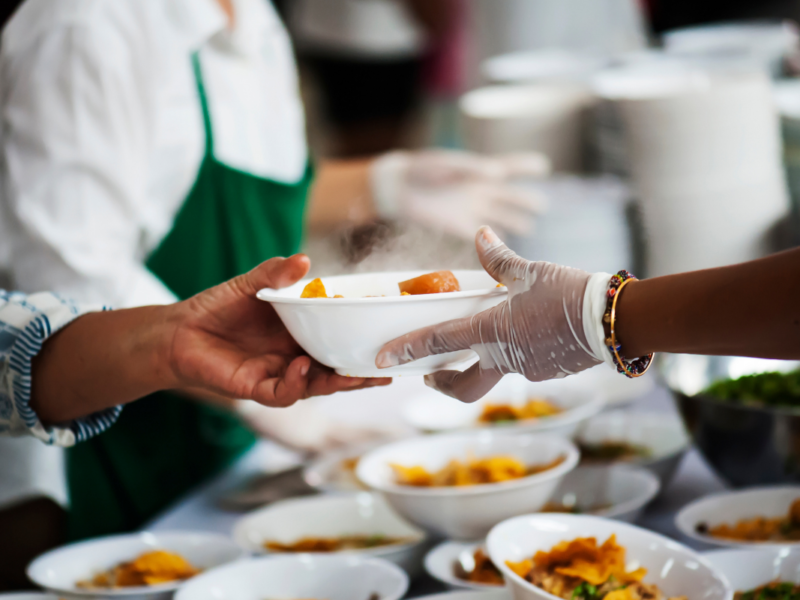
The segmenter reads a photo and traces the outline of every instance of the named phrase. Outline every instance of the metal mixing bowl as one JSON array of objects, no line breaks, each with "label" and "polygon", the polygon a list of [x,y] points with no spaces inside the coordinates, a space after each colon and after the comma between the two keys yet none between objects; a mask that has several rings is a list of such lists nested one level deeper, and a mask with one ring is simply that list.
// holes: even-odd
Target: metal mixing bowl
[{"label": "metal mixing bowl", "polygon": [[684,355],[661,356],[661,370],[669,387],[675,396],[684,423],[696,446],[709,464],[722,478],[735,487],[800,482],[800,408],[786,408],[745,406],[703,395],[702,391],[715,381],[749,374],[772,371],[788,371],[798,368],[800,362],[731,357],[715,357]]}]

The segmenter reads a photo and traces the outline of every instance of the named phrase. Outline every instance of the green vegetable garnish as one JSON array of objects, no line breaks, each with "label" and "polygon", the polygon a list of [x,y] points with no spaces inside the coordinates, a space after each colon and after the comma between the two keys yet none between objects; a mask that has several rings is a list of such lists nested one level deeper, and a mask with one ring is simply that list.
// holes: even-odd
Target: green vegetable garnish
[{"label": "green vegetable garnish", "polygon": [[752,406],[771,406],[800,407],[800,369],[787,373],[773,372],[742,376],[736,379],[729,379],[716,382],[707,388],[702,394],[741,404]]}]

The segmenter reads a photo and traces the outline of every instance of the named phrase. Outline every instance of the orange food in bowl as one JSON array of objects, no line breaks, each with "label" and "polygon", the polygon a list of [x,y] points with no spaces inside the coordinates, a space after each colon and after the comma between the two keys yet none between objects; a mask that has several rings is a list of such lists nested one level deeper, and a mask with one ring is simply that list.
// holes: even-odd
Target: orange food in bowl
[{"label": "orange food in bowl", "polygon": [[401,294],[416,295],[451,292],[460,291],[460,286],[458,281],[451,271],[439,271],[428,273],[412,279],[401,282],[398,284]]},{"label": "orange food in bowl", "polygon": [[307,284],[304,288],[301,294],[300,298],[328,298],[327,293],[324,285],[320,278],[316,278]]}]

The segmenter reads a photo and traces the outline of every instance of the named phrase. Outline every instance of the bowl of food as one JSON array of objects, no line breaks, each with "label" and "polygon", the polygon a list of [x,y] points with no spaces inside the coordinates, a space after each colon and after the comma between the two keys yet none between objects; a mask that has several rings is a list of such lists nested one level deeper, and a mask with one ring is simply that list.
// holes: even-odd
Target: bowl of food
[{"label": "bowl of food", "polygon": [[169,532],[159,533],[144,532],[133,534],[104,537],[76,543],[52,550],[36,558],[27,568],[27,575],[36,585],[61,596],[103,598],[119,597],[158,600],[169,599],[177,588],[187,580],[209,569],[235,561],[244,556],[244,552],[229,538],[221,535],[195,532]]},{"label": "bowl of food", "polygon": [[576,447],[566,438],[544,434],[512,436],[485,431],[445,434],[414,438],[382,446],[362,457],[357,468],[358,478],[371,488],[384,494],[390,505],[405,518],[433,534],[461,540],[479,540],[497,523],[510,516],[538,510],[546,503],[564,476],[576,466],[579,456]]},{"label": "bowl of food", "polygon": [[706,496],[687,505],[676,515],[675,522],[679,530],[685,535],[698,541],[719,546],[773,547],[800,546],[800,486],[779,486],[752,489],[734,492],[726,492]]},{"label": "bowl of food", "polygon": [[741,549],[719,550],[705,553],[704,556],[713,567],[727,578],[734,593],[734,600],[794,600],[800,592],[800,549],[773,549]]},{"label": "bowl of food", "polygon": [[495,589],[491,590],[454,591],[419,597],[416,600],[512,600],[511,594],[505,589]]},{"label": "bowl of food", "polygon": [[539,514],[514,517],[494,527],[486,539],[490,556],[510,585],[515,599],[618,600],[644,598],[685,598],[689,600],[730,600],[732,593],[727,581],[712,568],[704,558],[690,549],[656,533],[625,523],[591,516]]},{"label": "bowl of food", "polygon": [[507,291],[483,270],[428,273],[417,271],[344,275],[309,281],[305,280],[282,290],[263,289],[258,292],[258,298],[271,303],[292,336],[310,356],[342,375],[358,377],[389,377],[401,375],[425,375],[439,370],[458,368],[476,359],[475,352],[468,350],[427,357],[411,363],[379,370],[375,364],[377,353],[385,343],[414,330],[457,318],[470,316],[496,305],[506,299]]},{"label": "bowl of food", "polygon": [[505,581],[502,574],[489,557],[488,552],[482,542],[465,542],[445,541],[434,547],[426,554],[424,564],[426,572],[432,577],[452,589],[496,590],[505,588]]},{"label": "bowl of food", "polygon": [[715,357],[675,355],[664,358],[662,368],[667,383],[673,392],[686,427],[696,447],[716,473],[734,487],[800,482],[800,362],[734,357]]},{"label": "bowl of food", "polygon": [[463,403],[433,391],[415,398],[404,407],[403,414],[408,423],[419,430],[427,432],[441,432],[470,429],[490,429],[512,433],[529,432],[544,432],[569,436],[573,436],[582,424],[601,411],[604,405],[604,398],[597,391],[581,390],[568,386],[563,386],[561,380],[533,383],[518,375],[508,375],[484,397],[473,403]]},{"label": "bowl of food", "polygon": [[679,417],[671,414],[616,410],[603,413],[589,420],[578,436],[576,442],[581,452],[581,465],[589,465],[623,463],[646,468],[652,472],[659,478],[662,490],[670,482],[691,442]]},{"label": "bowl of food", "polygon": [[213,569],[183,586],[175,596],[175,600],[398,600],[403,597],[408,587],[408,577],[399,567],[383,559],[345,554],[322,555],[299,554],[270,557],[260,557]]},{"label": "bowl of food", "polygon": [[356,468],[361,457],[367,452],[380,445],[373,442],[366,444],[361,444],[328,451],[317,456],[307,463],[303,471],[303,480],[310,486],[318,490],[331,493],[365,491],[369,489],[356,477]]},{"label": "bowl of food", "polygon": [[233,529],[234,540],[246,551],[257,554],[310,553],[350,553],[389,560],[410,573],[418,570],[424,551],[425,534],[395,513],[381,496],[367,492],[342,495],[327,495],[281,501],[255,511],[241,518]]}]

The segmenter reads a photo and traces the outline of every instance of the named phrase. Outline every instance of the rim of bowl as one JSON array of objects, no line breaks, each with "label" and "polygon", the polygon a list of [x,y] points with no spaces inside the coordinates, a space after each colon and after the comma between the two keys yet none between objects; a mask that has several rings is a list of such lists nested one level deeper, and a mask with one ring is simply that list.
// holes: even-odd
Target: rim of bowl
[{"label": "rim of bowl", "polygon": [[[370,451],[384,445],[383,443],[368,442],[332,451],[311,459],[303,468],[302,477],[305,483],[315,489],[336,494],[370,493],[369,488],[344,488],[337,485],[332,485],[328,477],[322,477],[323,471],[327,472],[333,469],[340,471],[340,465],[342,461],[354,458],[360,459]],[[316,475],[320,475],[321,481],[316,481]]]},{"label": "rim of bowl", "polygon": [[[691,437],[686,430],[682,417],[678,414],[662,413],[655,411],[628,411],[623,409],[615,408],[609,411],[598,413],[591,419],[613,419],[620,415],[625,419],[634,419],[638,421],[646,421],[654,423],[656,427],[668,428],[664,421],[665,416],[683,429],[683,444],[668,452],[656,454],[628,462],[612,461],[598,462],[598,465],[607,464],[622,464],[642,467],[686,452],[692,445]],[[576,437],[577,445],[588,442],[584,436],[584,431],[580,431]],[[592,424],[588,422],[586,427]],[[654,448],[648,446],[651,450]]]},{"label": "rim of bowl", "polygon": [[[46,552],[34,559],[26,568],[26,575],[31,581],[45,590],[72,596],[97,597],[151,595],[176,590],[193,579],[200,576],[209,571],[229,565],[242,559],[247,553],[228,536],[211,532],[171,530],[173,531],[154,532],[144,531],[130,534],[102,536],[62,546]],[[212,567],[188,579],[178,580],[154,585],[94,590],[77,588],[74,584],[70,587],[58,587],[50,585],[33,577],[32,572],[35,566],[42,561],[50,558],[54,555],[81,547],[89,547],[101,542],[116,540],[140,539],[143,535],[170,536],[203,537],[207,539],[209,543],[220,544],[226,544],[238,554],[229,561]]]},{"label": "rim of bowl", "polygon": [[688,395],[676,389],[670,388],[673,393],[685,399],[723,406],[728,409],[748,411],[749,412],[759,412],[774,413],[789,416],[795,416],[800,417],[800,406],[796,407],[740,404],[736,402],[701,393],[692,395]]},{"label": "rim of bowl", "polygon": [[244,543],[246,532],[251,528],[245,529],[246,521],[261,513],[265,513],[281,506],[295,503],[322,504],[345,500],[354,501],[355,497],[361,494],[365,494],[382,501],[380,494],[365,490],[360,492],[354,491],[350,493],[326,494],[307,497],[291,498],[275,502],[250,512],[238,519],[234,525],[231,536],[235,544],[247,552],[256,553],[257,556],[285,556],[305,554],[317,556],[344,554],[362,556],[381,556],[422,544],[427,539],[427,534],[421,529],[403,518],[387,505],[387,509],[394,513],[396,518],[415,530],[413,534],[408,536],[410,541],[400,544],[393,544],[371,548],[365,548],[327,552],[284,552],[274,551]]},{"label": "rim of bowl", "polygon": [[768,550],[782,548],[800,548],[800,540],[791,542],[750,542],[722,539],[697,533],[695,529],[697,522],[688,523],[688,513],[704,503],[715,503],[718,507],[720,502],[724,502],[732,496],[743,495],[756,495],[764,493],[793,490],[797,492],[797,497],[800,498],[800,485],[777,485],[775,486],[763,486],[739,490],[730,490],[704,496],[693,501],[682,508],[674,517],[674,523],[680,532],[692,539],[724,548],[737,549]]},{"label": "rim of bowl", "polygon": [[400,567],[389,561],[381,558],[355,555],[351,554],[324,554],[296,553],[277,556],[268,556],[262,555],[241,560],[210,569],[185,582],[177,591],[173,600],[188,600],[186,591],[190,584],[199,585],[203,583],[202,579],[212,576],[217,576],[222,572],[242,568],[247,565],[262,563],[271,565],[281,562],[335,562],[348,561],[347,567],[365,564],[391,572],[398,577],[398,582],[402,584],[398,587],[397,598],[404,598],[409,586],[409,577]]},{"label": "rim of bowl", "polygon": [[588,465],[577,467],[575,471],[583,469],[601,470],[606,469],[610,471],[617,470],[645,482],[647,487],[644,493],[625,501],[614,504],[604,510],[593,512],[588,516],[596,516],[606,518],[612,518],[643,507],[653,500],[658,494],[661,488],[660,478],[644,467],[635,465],[616,463],[606,465]]},{"label": "rim of bowl", "polygon": [[[562,445],[566,457],[564,461],[546,471],[503,482],[480,484],[470,486],[428,487],[406,486],[393,483],[373,485],[361,477],[359,473],[372,454],[382,451],[392,446],[406,444],[416,440],[427,441],[436,438],[474,438],[476,434],[460,434],[444,434],[420,437],[393,443],[381,447],[366,454],[359,463],[356,472],[358,479],[370,488],[381,492],[401,495],[420,496],[466,496],[491,494],[498,491],[516,489],[562,477],[576,467],[580,458],[580,453],[576,446],[568,439],[556,435],[540,434],[520,434],[516,437],[530,437],[537,441],[556,441]],[[486,435],[485,431],[479,435]]]},{"label": "rim of bowl", "polygon": [[[257,298],[263,301],[279,304],[291,304],[306,305],[311,304],[327,306],[337,306],[354,304],[387,303],[401,303],[432,301],[447,301],[451,299],[480,297],[485,296],[498,296],[507,294],[508,290],[505,286],[453,292],[402,296],[392,296],[349,298],[327,298],[336,304],[320,304],[320,298],[304,298],[279,295],[279,290],[268,288],[261,289],[256,293]],[[357,277],[384,276],[394,272],[369,273],[331,276],[325,279],[331,280],[339,278],[359,276]],[[465,269],[451,271],[456,275],[460,273],[482,273],[488,276],[484,270],[475,270]],[[295,283],[292,287],[308,284],[313,278],[308,278]],[[396,273],[407,273],[411,271],[399,271]]]},{"label": "rim of bowl", "polygon": [[[614,521],[615,527],[634,531],[670,544],[689,554],[719,577],[726,588],[730,593],[730,585],[726,577],[715,569],[706,557],[683,544],[656,532],[631,524],[619,521]],[[588,515],[572,515],[562,514],[558,515],[538,513],[527,514],[508,519],[494,526],[485,539],[488,547],[490,539],[497,529],[507,523],[517,520],[535,518],[553,518],[561,520],[576,520],[580,521],[595,520],[606,521],[603,517]],[[529,582],[512,571],[505,563],[499,564],[492,559],[503,574],[508,585],[512,581],[522,585],[525,589],[530,590],[554,600],[560,600],[560,598]],[[729,594],[727,598],[733,597]]]},{"label": "rim of bowl", "polygon": [[483,542],[459,542],[452,540],[445,540],[435,546],[426,553],[423,563],[426,572],[433,578],[447,585],[458,587],[462,591],[472,590],[481,591],[504,590],[506,586],[501,586],[464,581],[453,575],[449,577],[443,577],[438,571],[431,567],[433,560],[433,556],[439,553],[445,554],[448,546],[456,547],[460,547],[459,553],[468,550],[474,549],[483,545]]}]

